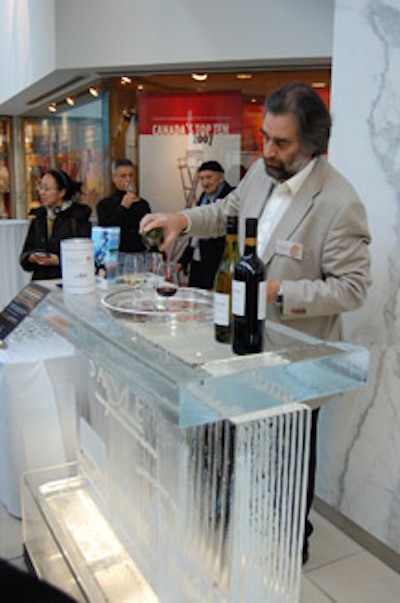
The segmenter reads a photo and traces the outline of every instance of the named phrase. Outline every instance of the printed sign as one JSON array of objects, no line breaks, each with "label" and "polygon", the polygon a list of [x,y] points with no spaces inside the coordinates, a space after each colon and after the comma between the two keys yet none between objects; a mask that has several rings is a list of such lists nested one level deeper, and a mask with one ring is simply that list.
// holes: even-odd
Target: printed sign
[{"label": "printed sign", "polygon": [[240,92],[229,92],[200,94],[189,93],[142,94],[139,98],[140,195],[149,201],[152,211],[174,212],[195,205],[201,191],[199,187],[197,169],[203,161],[218,160],[224,168],[226,180],[233,186],[237,185],[240,175],[242,112],[242,101]]},{"label": "printed sign", "polygon": [[35,283],[31,283],[23,288],[11,302],[4,308],[0,314],[0,347],[4,346],[4,340],[30,313],[48,293],[49,290]]}]

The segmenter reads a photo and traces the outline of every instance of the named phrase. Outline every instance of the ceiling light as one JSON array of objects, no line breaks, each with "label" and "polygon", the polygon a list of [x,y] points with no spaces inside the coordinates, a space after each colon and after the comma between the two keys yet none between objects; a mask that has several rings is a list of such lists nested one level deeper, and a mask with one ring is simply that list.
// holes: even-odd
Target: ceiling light
[{"label": "ceiling light", "polygon": [[70,106],[74,106],[75,104],[75,100],[71,97],[66,97],[65,102],[66,100],[66,103]]},{"label": "ceiling light", "polygon": [[90,87],[89,89],[89,93],[94,97],[98,97],[99,95],[100,94],[98,89],[94,87]]},{"label": "ceiling light", "polygon": [[57,107],[55,102],[53,102],[48,105],[48,111],[55,113],[57,111]]},{"label": "ceiling light", "polygon": [[197,73],[192,73],[191,76],[194,80],[199,81],[203,81],[207,80],[208,76],[208,74],[204,73],[201,74]]},{"label": "ceiling light", "polygon": [[251,74],[241,73],[240,73],[236,75],[236,78],[241,80],[245,80],[253,78]]},{"label": "ceiling light", "polygon": [[121,84],[126,85],[128,85],[132,83],[132,79],[130,77],[126,76],[122,76],[121,79]]},{"label": "ceiling light", "polygon": [[317,81],[316,82],[312,82],[311,86],[314,88],[321,89],[319,88],[324,88],[326,87],[326,83],[325,82]]},{"label": "ceiling light", "polygon": [[144,89],[144,85],[142,84],[138,84],[137,88],[138,90],[142,90]]}]

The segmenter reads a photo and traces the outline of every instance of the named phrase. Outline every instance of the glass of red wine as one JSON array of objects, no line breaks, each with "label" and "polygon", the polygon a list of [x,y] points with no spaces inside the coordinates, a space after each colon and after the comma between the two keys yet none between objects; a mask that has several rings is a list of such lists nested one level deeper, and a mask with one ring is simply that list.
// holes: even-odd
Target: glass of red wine
[{"label": "glass of red wine", "polygon": [[163,297],[171,297],[177,292],[178,288],[178,276],[176,264],[177,263],[166,260],[159,263],[157,274],[158,277],[154,285],[157,294]]}]

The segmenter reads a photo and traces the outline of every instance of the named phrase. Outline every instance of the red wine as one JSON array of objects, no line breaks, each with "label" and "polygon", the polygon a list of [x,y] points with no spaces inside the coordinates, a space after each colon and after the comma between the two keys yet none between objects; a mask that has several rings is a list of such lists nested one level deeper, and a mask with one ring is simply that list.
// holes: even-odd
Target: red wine
[{"label": "red wine", "polygon": [[214,329],[215,339],[222,343],[231,343],[231,328],[232,306],[231,294],[232,278],[234,269],[240,258],[237,233],[237,224],[238,220],[236,216],[228,216],[227,221],[227,232],[225,250],[215,278],[214,295]]},{"label": "red wine", "polygon": [[156,290],[159,295],[162,296],[168,297],[173,296],[176,292],[178,287],[165,285],[159,285],[161,286],[157,286]]},{"label": "red wine", "polygon": [[265,268],[263,263],[256,253],[257,243],[257,220],[253,218],[246,218],[246,230],[245,251],[235,268],[232,283],[232,347],[235,354],[248,354],[262,352],[264,347],[264,326],[266,307],[266,291]]}]

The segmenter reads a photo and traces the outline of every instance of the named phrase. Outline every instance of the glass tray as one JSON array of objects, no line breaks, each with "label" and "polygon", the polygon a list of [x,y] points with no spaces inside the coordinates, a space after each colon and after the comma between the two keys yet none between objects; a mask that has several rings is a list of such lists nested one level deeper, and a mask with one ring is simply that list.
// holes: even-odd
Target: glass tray
[{"label": "glass tray", "polygon": [[211,319],[213,315],[213,297],[212,293],[204,290],[191,288],[178,288],[175,294],[170,297],[164,297],[160,295],[151,287],[127,287],[107,294],[101,299],[101,303],[116,316],[145,321],[167,321],[173,319],[179,321],[198,321]]}]

